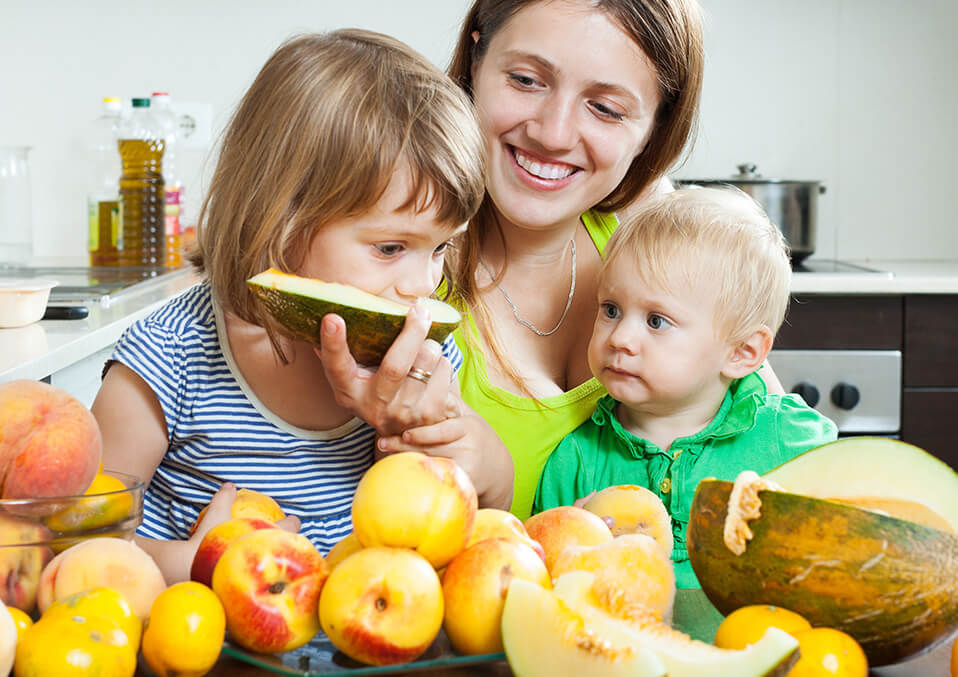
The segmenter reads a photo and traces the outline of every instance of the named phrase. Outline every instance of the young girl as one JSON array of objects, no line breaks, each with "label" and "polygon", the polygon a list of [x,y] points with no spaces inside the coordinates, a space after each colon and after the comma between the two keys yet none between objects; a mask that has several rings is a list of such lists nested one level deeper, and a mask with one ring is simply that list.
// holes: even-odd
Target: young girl
[{"label": "young girl", "polygon": [[[382,35],[355,29],[291,39],[271,56],[243,98],[227,130],[203,213],[193,262],[206,279],[131,328],[118,342],[92,409],[103,431],[105,467],[138,475],[148,481],[138,541],[157,561],[170,583],[186,579],[197,545],[207,530],[227,517],[236,485],[258,490],[276,498],[291,518],[286,528],[298,527],[324,552],[351,531],[350,505],[357,482],[372,462],[375,435],[393,434],[411,426],[437,424],[451,417],[465,420],[462,449],[486,449],[491,470],[508,461],[508,453],[488,426],[460,403],[453,373],[461,360],[452,338],[442,347],[425,339],[429,318],[415,300],[435,292],[449,242],[477,209],[483,194],[481,137],[468,99],[441,72],[404,44]],[[320,357],[310,344],[284,337],[246,287],[246,279],[269,267],[353,286],[413,306],[402,332],[377,371],[355,369],[355,386],[349,393],[332,393]],[[473,476],[483,504],[508,505],[511,489],[478,473]],[[206,517],[188,541],[189,526],[219,488]],[[342,319],[328,316],[323,329],[344,336]]]}]

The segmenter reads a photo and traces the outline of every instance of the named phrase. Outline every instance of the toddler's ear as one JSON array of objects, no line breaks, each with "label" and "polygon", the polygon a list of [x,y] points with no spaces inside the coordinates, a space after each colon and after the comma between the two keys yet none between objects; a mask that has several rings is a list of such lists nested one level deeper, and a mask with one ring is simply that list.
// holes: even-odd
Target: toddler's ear
[{"label": "toddler's ear", "polygon": [[729,357],[721,373],[728,378],[733,379],[741,378],[757,370],[765,361],[771,349],[774,337],[771,331],[767,327],[763,326],[756,330],[744,340],[730,348]]}]

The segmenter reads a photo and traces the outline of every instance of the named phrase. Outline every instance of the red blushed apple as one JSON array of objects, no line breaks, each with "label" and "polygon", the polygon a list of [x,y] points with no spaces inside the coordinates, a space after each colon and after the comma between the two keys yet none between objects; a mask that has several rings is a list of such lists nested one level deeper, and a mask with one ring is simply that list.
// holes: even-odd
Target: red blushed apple
[{"label": "red blushed apple", "polygon": [[342,652],[355,660],[372,665],[388,665],[409,662],[420,656],[432,643],[440,631],[443,617],[443,600],[439,578],[431,565],[424,557],[407,548],[369,547],[358,551],[343,559],[331,573],[322,593],[319,608],[319,616],[322,627],[329,640]]},{"label": "red blushed apple", "polygon": [[36,545],[51,538],[50,532],[42,524],[0,513],[0,575],[0,601],[29,613],[35,608],[42,571],[53,556],[52,549],[44,545]]},{"label": "red blushed apple", "polygon": [[445,609],[443,626],[452,645],[460,653],[474,655],[503,652],[501,621],[506,595],[512,580],[519,577],[551,590],[551,578],[542,559],[537,552],[524,543],[505,538],[483,539],[455,557],[445,569],[442,578],[442,586]]},{"label": "red blushed apple", "polygon": [[602,518],[587,510],[574,506],[558,506],[533,515],[524,522],[524,526],[529,536],[540,543],[544,549],[546,566],[551,573],[557,559],[564,549],[570,546],[596,545],[613,539],[612,532]]},{"label": "red blushed apple", "polygon": [[211,587],[214,568],[229,545],[239,538],[260,529],[279,529],[273,523],[262,519],[246,518],[234,518],[221,523],[208,531],[203,538],[195,554],[191,567],[190,576],[191,580]]},{"label": "red blushed apple", "polygon": [[481,541],[491,538],[504,538],[526,544],[530,547],[545,561],[545,552],[541,544],[529,536],[521,520],[508,511],[494,508],[482,508],[477,511],[473,532],[466,546],[468,548]]},{"label": "red blushed apple", "polygon": [[304,535],[276,528],[257,530],[239,538],[229,545],[214,569],[212,586],[224,607],[228,634],[239,644],[250,650],[267,653],[285,652],[307,644],[319,630],[318,607],[320,593],[328,576],[328,570],[321,554]]}]

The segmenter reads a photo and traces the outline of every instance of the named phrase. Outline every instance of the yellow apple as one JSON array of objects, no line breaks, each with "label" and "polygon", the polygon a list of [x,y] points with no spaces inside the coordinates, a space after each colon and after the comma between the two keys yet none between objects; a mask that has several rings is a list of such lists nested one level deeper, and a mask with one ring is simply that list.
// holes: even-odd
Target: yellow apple
[{"label": "yellow apple", "polygon": [[536,514],[527,519],[524,524],[528,535],[541,544],[545,553],[545,562],[548,570],[554,577],[553,568],[556,560],[563,550],[570,546],[595,545],[612,540],[613,536],[608,526],[600,517],[582,508],[571,506],[559,506]]},{"label": "yellow apple", "polygon": [[325,561],[306,536],[276,528],[255,530],[233,541],[221,556],[213,571],[212,587],[225,608],[227,632],[237,643],[254,651],[272,653],[289,651],[308,643],[319,629],[317,614],[319,596],[328,574]]},{"label": "yellow apple", "polygon": [[0,601],[6,604],[23,610],[29,613],[34,610],[43,569],[52,558],[53,553],[50,547],[40,544],[51,540],[51,532],[42,525],[24,518],[19,518],[0,512],[0,583]]},{"label": "yellow apple", "polygon": [[669,557],[672,553],[674,542],[672,531],[672,520],[662,500],[653,491],[638,485],[615,485],[597,492],[584,504],[583,508],[601,517],[610,517],[613,521],[612,532],[614,536],[636,533],[644,533],[654,538]]},{"label": "yellow apple", "polygon": [[545,553],[541,544],[530,537],[521,520],[508,511],[494,508],[480,508],[477,512],[472,535],[467,543],[467,548],[483,540],[491,538],[504,538],[529,545],[545,562]]},{"label": "yellow apple", "polygon": [[551,589],[551,579],[543,561],[535,551],[523,543],[506,538],[493,538],[483,540],[469,547],[453,559],[446,567],[441,580],[445,608],[443,626],[452,646],[461,653],[471,655],[503,652],[501,621],[503,609],[510,582],[517,577]]},{"label": "yellow apple", "polygon": [[[278,503],[271,497],[258,491],[242,488],[236,491],[236,496],[231,506],[230,518],[244,518],[259,519],[274,522],[284,519],[286,515]],[[190,537],[194,534],[197,527],[204,517],[208,509],[208,505],[202,509],[189,531]]]},{"label": "yellow apple", "polygon": [[465,547],[472,532],[477,510],[477,494],[468,476],[454,461],[441,457],[433,457],[417,452],[405,452],[389,455],[374,464],[364,475],[357,486],[352,507],[352,518],[355,533],[363,547],[380,546],[410,548],[426,558],[437,569],[444,566]]},{"label": "yellow apple", "polygon": [[352,532],[337,543],[327,554],[325,559],[330,572],[344,559],[355,552],[359,551],[363,547],[355,533],[356,532]]},{"label": "yellow apple", "polygon": [[443,617],[443,598],[439,578],[432,566],[424,557],[409,549],[372,546],[362,549],[344,558],[331,573],[322,592],[319,605],[319,618],[323,630],[334,646],[352,659],[371,665],[388,665],[408,662],[416,659],[431,645],[441,629]]}]

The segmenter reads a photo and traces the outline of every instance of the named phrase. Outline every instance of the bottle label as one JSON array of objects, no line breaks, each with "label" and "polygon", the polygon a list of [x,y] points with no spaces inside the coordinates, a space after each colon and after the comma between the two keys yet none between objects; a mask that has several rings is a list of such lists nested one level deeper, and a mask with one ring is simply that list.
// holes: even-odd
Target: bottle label
[{"label": "bottle label", "polygon": [[165,206],[164,210],[165,222],[165,233],[167,237],[172,236],[177,236],[181,234],[180,213],[180,188],[176,187],[167,187],[165,190]]}]

